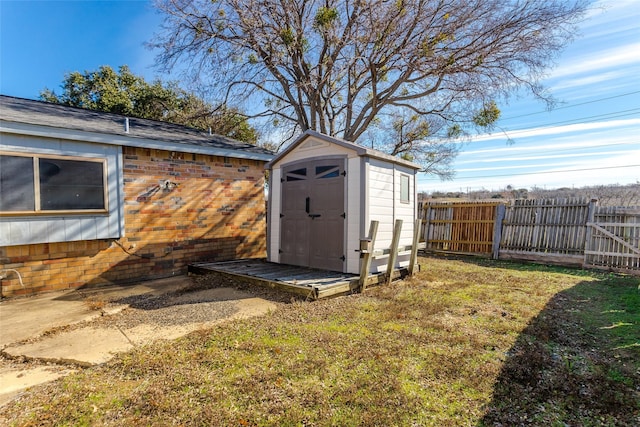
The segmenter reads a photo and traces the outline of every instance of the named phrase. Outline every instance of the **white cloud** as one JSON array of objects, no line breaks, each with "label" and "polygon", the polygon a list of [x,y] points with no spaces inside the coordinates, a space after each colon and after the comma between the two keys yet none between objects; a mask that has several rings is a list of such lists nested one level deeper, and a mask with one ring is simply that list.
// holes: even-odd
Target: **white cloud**
[{"label": "white cloud", "polygon": [[622,127],[640,126],[640,118],[634,119],[615,120],[574,124],[556,126],[552,126],[518,130],[510,131],[506,134],[485,134],[472,138],[472,142],[488,141],[495,140],[505,140],[507,135],[512,138],[525,138],[543,136],[564,134],[569,133],[590,131]]},{"label": "white cloud", "polygon": [[566,61],[566,65],[558,67],[550,74],[549,78],[557,78],[581,74],[591,73],[599,70],[629,66],[633,64],[640,64],[640,55],[637,54],[640,52],[640,42],[635,42],[605,50],[601,50],[581,57],[571,58]]},{"label": "white cloud", "polygon": [[[577,87],[589,86],[607,82],[614,83],[619,79],[628,76],[629,72],[628,70],[616,70],[579,78],[577,78],[562,80],[550,87],[550,90],[554,92]],[[611,87],[605,87],[603,91],[611,93]],[[584,96],[593,96],[593,92],[589,92]]]},{"label": "white cloud", "polygon": [[[582,153],[578,154],[574,153],[566,154],[553,154],[512,157],[495,157],[487,159],[476,159],[456,162],[457,165],[468,164],[488,163],[511,162],[517,162],[534,160],[557,159],[584,157],[591,157],[596,156],[601,157],[607,155],[619,154],[619,151],[600,151],[598,152]],[[499,169],[506,169],[527,168],[538,167],[542,165],[519,165],[517,166],[500,166]],[[457,169],[457,172],[477,170],[495,170],[496,166],[489,168],[461,169]],[[640,159],[640,152],[638,152],[639,156]]]}]

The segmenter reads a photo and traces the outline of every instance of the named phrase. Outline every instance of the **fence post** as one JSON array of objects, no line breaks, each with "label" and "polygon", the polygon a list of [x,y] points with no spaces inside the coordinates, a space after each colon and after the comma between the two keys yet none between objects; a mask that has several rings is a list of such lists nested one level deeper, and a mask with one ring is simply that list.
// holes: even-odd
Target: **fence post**
[{"label": "fence post", "polygon": [[370,226],[367,238],[370,241],[369,246],[370,246],[368,251],[364,252],[364,257],[362,261],[360,274],[359,285],[362,293],[365,290],[366,286],[372,259],[377,232],[379,224],[379,221],[371,220]]},{"label": "fence post", "polygon": [[426,211],[423,217],[424,229],[423,227],[424,232],[424,236],[423,236],[425,243],[425,244],[428,249],[429,232],[431,213],[432,209],[430,205],[427,205]]},{"label": "fence post", "polygon": [[502,235],[502,226],[505,215],[506,210],[506,206],[501,203],[496,206],[496,210],[494,226],[493,234],[492,251],[492,259],[499,259],[499,254],[500,246]]},{"label": "fence post", "polygon": [[589,203],[587,217],[585,227],[586,227],[585,238],[584,250],[583,267],[588,267],[587,257],[589,256],[586,251],[590,251],[593,232],[593,228],[591,224],[595,221],[595,213],[597,206],[597,199],[591,199]]},{"label": "fence post", "polygon": [[392,280],[392,275],[397,258],[398,254],[398,249],[403,220],[397,218],[395,225],[392,238],[392,242],[390,250],[389,259],[387,267],[387,284],[390,284]]},{"label": "fence post", "polygon": [[411,251],[411,257],[409,266],[408,270],[408,274],[411,276],[414,272],[415,266],[417,263],[418,247],[419,243],[420,231],[422,220],[417,218],[414,223],[414,232]]}]

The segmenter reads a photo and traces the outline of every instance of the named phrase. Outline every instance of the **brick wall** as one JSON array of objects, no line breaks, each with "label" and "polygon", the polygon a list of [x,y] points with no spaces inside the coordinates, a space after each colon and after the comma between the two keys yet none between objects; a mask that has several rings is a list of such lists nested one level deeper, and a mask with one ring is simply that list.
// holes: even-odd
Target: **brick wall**
[{"label": "brick wall", "polygon": [[2,297],[21,295],[91,285],[125,283],[184,274],[189,263],[204,260],[227,260],[241,258],[264,257],[266,253],[266,233],[263,168],[264,163],[260,161],[181,153],[158,150],[123,147],[123,157],[125,236],[116,241],[101,240],[14,246],[0,248],[0,269],[16,269],[22,277],[24,288],[12,271],[2,282]]}]

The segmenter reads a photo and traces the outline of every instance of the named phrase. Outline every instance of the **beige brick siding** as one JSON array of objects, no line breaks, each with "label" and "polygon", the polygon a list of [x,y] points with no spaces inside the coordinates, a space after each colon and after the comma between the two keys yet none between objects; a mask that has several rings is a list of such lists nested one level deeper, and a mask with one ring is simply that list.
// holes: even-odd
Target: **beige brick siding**
[{"label": "beige brick siding", "polygon": [[[7,297],[82,286],[132,282],[181,274],[185,274],[189,263],[199,261],[262,257],[266,255],[266,233],[263,162],[258,161],[148,149],[123,147],[124,207],[125,236],[117,241],[99,240],[0,247],[0,269],[16,269],[23,278],[24,289],[13,271],[2,282],[2,296]],[[166,181],[177,184],[174,188],[165,188]]]}]

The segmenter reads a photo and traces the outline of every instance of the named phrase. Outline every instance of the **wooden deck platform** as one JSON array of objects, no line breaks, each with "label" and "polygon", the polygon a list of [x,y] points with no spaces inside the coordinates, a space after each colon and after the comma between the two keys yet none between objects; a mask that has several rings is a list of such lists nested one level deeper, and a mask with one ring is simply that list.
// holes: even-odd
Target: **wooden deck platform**
[{"label": "wooden deck platform", "polygon": [[[320,270],[268,262],[263,259],[245,259],[222,262],[203,262],[190,264],[188,268],[189,273],[200,274],[217,273],[241,278],[260,285],[265,285],[301,295],[313,300],[352,293],[359,290],[359,276],[350,274]],[[380,282],[386,274],[370,276],[367,280],[368,285]],[[394,271],[394,279],[406,275],[406,269]]]}]

